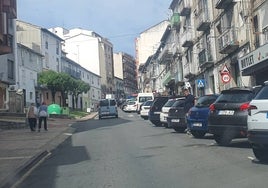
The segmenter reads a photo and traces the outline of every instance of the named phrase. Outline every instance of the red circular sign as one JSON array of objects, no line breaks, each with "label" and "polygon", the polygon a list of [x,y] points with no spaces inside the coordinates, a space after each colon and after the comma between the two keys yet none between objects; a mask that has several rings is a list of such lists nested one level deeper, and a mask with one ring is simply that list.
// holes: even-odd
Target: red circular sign
[{"label": "red circular sign", "polygon": [[223,83],[227,83],[230,82],[231,78],[229,74],[227,73],[223,74],[222,73],[221,78]]}]

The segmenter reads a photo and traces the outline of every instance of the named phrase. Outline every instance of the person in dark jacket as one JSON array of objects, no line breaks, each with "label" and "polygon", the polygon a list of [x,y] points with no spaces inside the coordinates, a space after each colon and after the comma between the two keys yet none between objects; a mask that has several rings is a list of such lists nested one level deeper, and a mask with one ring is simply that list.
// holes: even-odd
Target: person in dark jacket
[{"label": "person in dark jacket", "polygon": [[[190,92],[188,88],[186,88],[183,90],[185,97],[185,99],[184,110],[186,118],[184,119],[187,119],[187,116],[190,109],[191,108],[194,106],[195,102],[195,98]],[[189,130],[189,128],[187,128],[186,131],[187,134],[191,134]]]},{"label": "person in dark jacket", "polygon": [[184,94],[186,98],[185,97],[185,102],[184,109],[185,113],[189,113],[187,112],[191,109],[190,108],[194,106],[195,101],[195,97],[190,93],[189,89],[184,89]]}]

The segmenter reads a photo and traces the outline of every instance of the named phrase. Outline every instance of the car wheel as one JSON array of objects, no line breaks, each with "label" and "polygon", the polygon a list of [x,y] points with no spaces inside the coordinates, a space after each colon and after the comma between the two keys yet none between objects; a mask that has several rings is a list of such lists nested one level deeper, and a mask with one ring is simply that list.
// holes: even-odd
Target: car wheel
[{"label": "car wheel", "polygon": [[101,116],[99,116],[99,121],[101,118]]},{"label": "car wheel", "polygon": [[178,127],[174,127],[174,130],[179,133],[184,133],[184,132],[186,128]]},{"label": "car wheel", "polygon": [[156,127],[160,127],[162,125],[160,121],[152,121],[152,122]]},{"label": "car wheel", "polygon": [[191,131],[191,134],[196,138],[203,138],[206,133],[207,132],[201,131]]},{"label": "car wheel", "polygon": [[253,146],[252,150],[253,148],[253,152],[255,156],[259,161],[264,162],[268,162],[268,152],[267,148],[254,148]]},{"label": "car wheel", "polygon": [[164,127],[167,128],[168,128],[168,124],[167,123],[163,123]]},{"label": "car wheel", "polygon": [[217,143],[218,145],[222,146],[226,146],[230,145],[230,143],[232,139],[229,135],[225,134],[222,134],[218,135],[214,135],[214,139]]}]

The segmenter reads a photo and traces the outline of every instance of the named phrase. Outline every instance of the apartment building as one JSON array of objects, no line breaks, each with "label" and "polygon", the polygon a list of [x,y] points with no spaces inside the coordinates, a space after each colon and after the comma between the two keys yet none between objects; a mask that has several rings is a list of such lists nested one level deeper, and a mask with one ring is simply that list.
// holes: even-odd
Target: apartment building
[{"label": "apartment building", "polygon": [[267,62],[268,60],[268,52],[267,54],[268,44],[268,2],[265,0],[256,0],[251,2],[252,7],[249,9],[245,9],[245,11],[241,13],[248,22],[248,33],[250,41],[250,44],[240,53],[238,61],[239,61],[239,67],[243,77],[250,77],[252,85],[258,85],[263,83],[263,82],[268,80],[268,74],[267,76],[268,66]]},{"label": "apartment building", "polygon": [[[141,65],[143,66],[151,55],[152,55],[156,52],[159,47],[161,38],[166,29],[166,28],[169,23],[169,21],[165,20],[151,27],[140,33],[139,37],[137,37],[135,42],[136,56],[137,75],[138,85],[138,90],[141,92],[145,90],[142,78],[142,74],[138,71],[138,69]],[[152,90],[152,86],[150,85],[149,84],[150,90]]]},{"label": "apartment building", "polygon": [[135,59],[130,55],[126,53],[122,52],[118,52],[113,54],[114,63],[114,67],[116,67],[114,70],[114,74],[117,79],[116,80],[116,88],[117,88],[115,93],[117,97],[117,99],[124,98],[131,95],[135,93],[137,93],[138,88],[137,87],[137,79],[136,81],[137,74],[136,70],[137,70]]},{"label": "apartment building", "polygon": [[173,0],[169,8],[172,12],[170,19],[170,23],[162,37],[159,48],[147,63],[140,70],[149,83],[159,83],[154,85],[156,91],[164,91],[169,94],[180,94],[183,87],[189,87],[196,96],[213,93],[218,93],[224,89],[239,86],[252,86],[260,84],[268,78],[264,72],[267,72],[266,61],[268,56],[266,50],[268,27],[266,10],[268,5],[266,1],[260,0],[235,1],[231,0],[201,0],[197,1],[189,0]]},{"label": "apartment building", "polygon": [[9,85],[14,85],[16,81],[15,66],[16,66],[15,61],[16,57],[15,56],[15,49],[16,51],[15,44],[15,27],[15,20],[17,16],[17,11],[16,0],[9,0],[3,1],[1,0],[0,3],[0,110],[9,110],[10,105],[9,90]]},{"label": "apartment building", "polygon": [[113,46],[107,39],[92,31],[76,28],[69,30],[59,27],[48,29],[52,32],[63,39],[64,39],[63,50],[68,58],[76,62],[84,68],[93,73],[101,77],[101,90],[103,98],[108,93],[114,93],[113,89],[114,87],[114,81],[113,83],[114,78],[113,69],[114,71],[113,62]]}]

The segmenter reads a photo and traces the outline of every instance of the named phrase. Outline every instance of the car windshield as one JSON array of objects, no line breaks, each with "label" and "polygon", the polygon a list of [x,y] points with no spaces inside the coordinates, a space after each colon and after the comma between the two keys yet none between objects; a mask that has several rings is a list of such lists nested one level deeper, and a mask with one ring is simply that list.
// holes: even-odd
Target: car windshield
[{"label": "car windshield", "polygon": [[213,95],[209,96],[203,96],[198,99],[195,106],[198,107],[209,107],[217,98],[217,96]]},{"label": "car windshield", "polygon": [[139,102],[142,102],[140,103],[150,100],[152,100],[152,96],[142,96],[144,97],[139,97]]},{"label": "car windshield", "polygon": [[151,100],[145,102],[144,101],[143,106],[152,106],[150,105],[154,102]]},{"label": "car windshield", "polygon": [[163,107],[170,107],[177,101],[174,99],[169,100],[168,103],[167,101]]},{"label": "car windshield", "polygon": [[184,100],[178,100],[171,106],[174,107],[184,107]]}]

